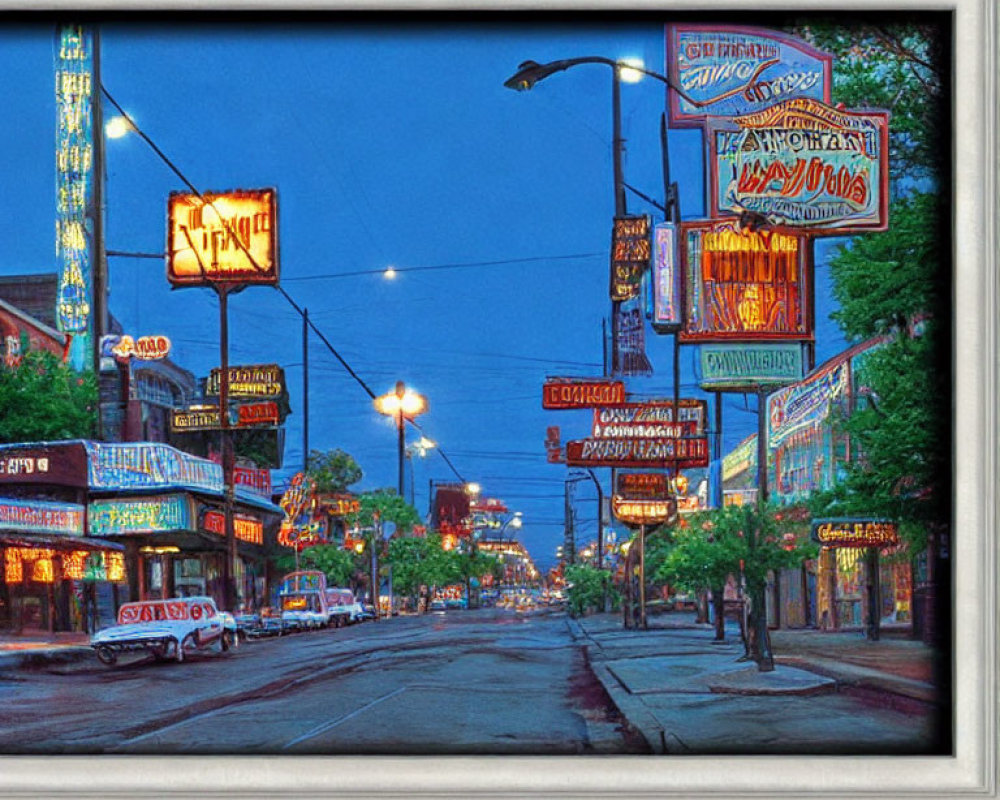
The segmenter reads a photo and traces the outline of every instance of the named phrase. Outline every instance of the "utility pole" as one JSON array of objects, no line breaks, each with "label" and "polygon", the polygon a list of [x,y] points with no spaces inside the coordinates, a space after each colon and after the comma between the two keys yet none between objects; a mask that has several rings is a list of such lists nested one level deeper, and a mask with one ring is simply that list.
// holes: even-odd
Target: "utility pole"
[{"label": "utility pole", "polygon": [[307,472],[309,468],[309,372],[308,349],[308,308],[304,308],[302,316],[303,325],[302,330],[303,366],[303,472]]}]

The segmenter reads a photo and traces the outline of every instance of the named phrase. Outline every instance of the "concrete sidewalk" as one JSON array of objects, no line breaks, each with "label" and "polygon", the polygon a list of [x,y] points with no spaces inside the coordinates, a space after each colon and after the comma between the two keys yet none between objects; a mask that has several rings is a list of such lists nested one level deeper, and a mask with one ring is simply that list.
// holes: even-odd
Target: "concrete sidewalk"
[{"label": "concrete sidewalk", "polygon": [[584,646],[592,669],[624,716],[641,732],[654,752],[721,753],[778,752],[926,752],[938,733],[938,692],[933,681],[936,654],[927,646],[896,635],[868,643],[862,634],[852,632],[772,631],[776,670],[762,673],[753,662],[742,661],[743,648],[736,625],[727,625],[725,643],[714,642],[714,627],[695,623],[694,613],[677,612],[649,618],[649,631],[624,630],[620,615],[602,614],[567,621],[573,634]]},{"label": "concrete sidewalk", "polygon": [[27,634],[6,634],[0,634],[0,670],[11,669],[48,663],[62,663],[95,656],[94,651],[89,645],[90,635],[81,633]]}]

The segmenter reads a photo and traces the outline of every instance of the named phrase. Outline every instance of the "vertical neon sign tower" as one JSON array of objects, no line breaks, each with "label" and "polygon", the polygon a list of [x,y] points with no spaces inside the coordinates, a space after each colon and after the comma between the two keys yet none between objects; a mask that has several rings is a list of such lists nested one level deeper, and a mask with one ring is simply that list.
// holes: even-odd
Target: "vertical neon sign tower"
[{"label": "vertical neon sign tower", "polygon": [[56,32],[55,86],[56,100],[56,234],[55,252],[59,275],[56,315],[58,329],[73,336],[70,352],[70,362],[76,370],[84,368],[89,354],[92,334],[92,301],[90,283],[98,209],[95,201],[93,93],[96,89],[94,81],[94,33],[82,25],[60,26]]}]

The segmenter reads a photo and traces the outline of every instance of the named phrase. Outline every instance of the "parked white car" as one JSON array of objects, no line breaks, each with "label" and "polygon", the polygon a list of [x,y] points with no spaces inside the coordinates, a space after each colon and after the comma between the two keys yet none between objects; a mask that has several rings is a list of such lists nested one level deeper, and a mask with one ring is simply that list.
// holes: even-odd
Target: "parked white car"
[{"label": "parked white car", "polygon": [[144,650],[151,652],[158,660],[170,656],[182,662],[186,653],[205,649],[218,644],[223,652],[236,645],[238,640],[235,620],[231,614],[218,610],[213,599],[208,597],[190,597],[162,600],[125,603],[119,610],[117,625],[99,631],[90,640],[100,662],[114,666],[120,653]]}]

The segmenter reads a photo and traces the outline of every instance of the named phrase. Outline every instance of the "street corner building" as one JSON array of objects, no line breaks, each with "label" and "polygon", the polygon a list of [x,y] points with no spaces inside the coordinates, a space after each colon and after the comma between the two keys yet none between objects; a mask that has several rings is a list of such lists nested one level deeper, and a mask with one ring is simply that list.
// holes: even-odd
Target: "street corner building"
[{"label": "street corner building", "polygon": [[[224,560],[227,556],[222,468],[215,463],[156,442],[113,443],[75,440],[0,445],[0,628],[13,632],[91,632],[112,623],[122,602],[204,594],[224,603]],[[234,567],[238,600],[254,604],[266,597],[269,589],[268,556],[274,548],[283,513],[265,493],[245,484],[235,488],[234,523],[237,552]]]}]

